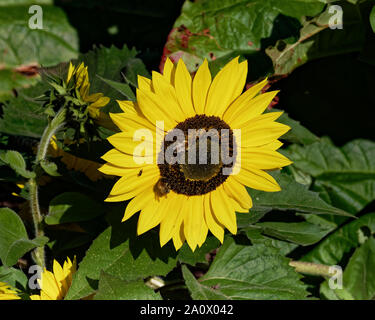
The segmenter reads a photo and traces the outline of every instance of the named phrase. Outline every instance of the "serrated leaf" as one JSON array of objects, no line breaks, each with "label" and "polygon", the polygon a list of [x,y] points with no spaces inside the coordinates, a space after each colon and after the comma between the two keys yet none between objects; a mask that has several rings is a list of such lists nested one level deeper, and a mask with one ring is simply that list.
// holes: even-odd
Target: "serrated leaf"
[{"label": "serrated leaf", "polygon": [[281,40],[277,41],[276,45],[266,49],[266,52],[272,60],[274,68],[274,74],[278,76],[290,74],[296,68],[311,60],[344,52],[351,52],[360,50],[363,46],[365,41],[365,29],[361,15],[357,6],[348,3],[340,2],[343,14],[344,28],[338,30],[329,28],[330,19],[337,13],[336,9],[330,12],[330,6],[327,6],[326,10],[318,16],[313,19],[306,21],[300,31],[300,38],[295,43],[289,43],[285,40]]},{"label": "serrated leaf", "polygon": [[150,288],[146,286],[143,280],[125,281],[118,278],[110,275],[104,272],[102,272],[99,279],[99,287],[97,292],[94,297],[94,300],[162,300],[160,294],[155,292]]},{"label": "serrated leaf", "polygon": [[184,276],[188,276],[186,283],[193,297],[200,299],[234,299],[305,299],[307,294],[305,285],[300,280],[301,276],[295,272],[293,268],[288,265],[288,259],[279,254],[279,250],[273,247],[264,244],[246,245],[236,244],[232,238],[226,238],[223,245],[220,249],[207,273],[195,283],[185,269]]},{"label": "serrated leaf", "polygon": [[330,229],[324,229],[314,224],[307,222],[262,222],[255,225],[261,228],[263,233],[270,236],[275,237],[282,240],[286,240],[304,246],[313,244],[319,241],[330,232]]},{"label": "serrated leaf", "polygon": [[250,226],[247,228],[243,230],[250,241],[254,244],[265,244],[265,245],[274,247],[278,249],[281,255],[285,256],[298,247],[298,245],[296,244],[285,241],[274,239],[262,234],[262,229],[253,225],[255,226]]},{"label": "serrated leaf", "polygon": [[37,138],[41,137],[44,129],[47,125],[47,116],[43,112],[43,110],[39,104],[22,97],[18,97],[7,100],[4,104],[3,109],[4,113],[0,119],[0,130],[1,132],[13,135],[19,135]]},{"label": "serrated leaf", "polygon": [[209,287],[201,285],[191,272],[189,270],[186,265],[182,265],[182,271],[183,275],[186,285],[189,289],[190,292],[193,299],[194,300],[225,300],[228,298],[223,294],[221,294],[221,292]]},{"label": "serrated leaf", "polygon": [[[6,2],[1,4],[0,17],[0,33],[3,35],[0,41],[0,51],[4,53],[0,57],[0,65],[2,65],[2,80],[0,87],[0,97],[9,94],[9,89],[28,86],[35,83],[37,79],[37,67],[41,65],[46,66],[50,66],[60,62],[69,60],[77,57],[78,53],[78,39],[76,31],[70,25],[64,12],[59,8],[54,6],[47,2],[36,1],[32,3],[24,1],[16,3],[12,2]],[[36,4],[41,4],[43,17],[42,22],[42,29],[33,29],[29,27],[29,19],[33,25],[33,17],[36,12],[29,13],[29,7]]]},{"label": "serrated leaf", "polygon": [[76,192],[66,192],[57,196],[51,200],[49,207],[49,212],[44,220],[47,224],[51,225],[64,223],[73,222],[85,221],[90,220],[98,216],[103,214],[104,209],[102,205],[91,198],[83,194]]},{"label": "serrated leaf", "polygon": [[198,263],[203,263],[207,264],[207,262],[206,255],[213,250],[219,247],[220,243],[220,242],[217,238],[210,236],[212,237],[208,237],[202,246],[198,248],[193,252],[190,248],[187,243],[183,243],[185,244],[179,249],[178,254],[178,259],[180,262],[189,264],[193,266],[194,266]]},{"label": "serrated leaf", "polygon": [[303,16],[314,16],[322,11],[324,4],[318,1],[295,0],[292,5],[282,1],[262,0],[204,0],[195,2],[187,1],[183,4],[181,16],[176,20],[173,29],[169,36],[165,49],[174,58],[182,57],[190,71],[195,71],[198,65],[202,63],[204,58],[211,60],[219,59],[224,56],[255,53],[261,49],[261,39],[271,37],[275,20],[281,15],[295,18],[301,21]]},{"label": "serrated leaf", "polygon": [[375,239],[371,236],[366,242],[357,249],[351,257],[343,273],[342,284],[342,289],[338,288],[330,289],[326,280],[321,286],[321,292],[326,298],[334,300],[373,300],[375,297]]},{"label": "serrated leaf", "polygon": [[277,192],[266,192],[250,189],[248,191],[253,200],[253,208],[256,210],[267,209],[290,210],[295,210],[300,212],[322,214],[327,214],[347,216],[351,216],[350,214],[340,209],[334,207],[322,200],[316,192],[309,191],[304,185],[298,183],[290,176],[286,174],[277,172],[272,172],[272,174],[281,187],[281,191]]},{"label": "serrated leaf", "polygon": [[18,269],[12,267],[0,266],[0,282],[4,282],[15,288],[21,289],[26,289],[28,281],[28,279],[24,272]]},{"label": "serrated leaf", "polygon": [[78,299],[89,295],[97,289],[98,282],[101,272],[103,271],[112,276],[117,277],[124,281],[130,281],[139,280],[151,276],[157,275],[161,276],[165,275],[176,266],[176,258],[177,254],[172,244],[170,243],[160,249],[158,234],[152,231],[140,236],[136,236],[136,219],[131,219],[125,223],[110,226],[95,239],[80,264],[77,272],[74,277],[72,285],[67,295],[66,299]]},{"label": "serrated leaf", "polygon": [[98,76],[99,78],[111,87],[116,90],[123,95],[126,100],[130,100],[135,101],[135,96],[133,92],[128,84],[114,81]]},{"label": "serrated leaf", "polygon": [[40,164],[44,171],[48,174],[52,176],[60,176],[62,175],[58,173],[58,168],[56,164],[56,163],[45,160],[43,161],[41,161]]},{"label": "serrated leaf", "polygon": [[2,262],[5,266],[13,266],[17,261],[20,258],[26,253],[36,247],[42,246],[48,241],[48,237],[39,237],[32,240],[29,239],[24,225],[21,219],[15,212],[8,208],[0,208],[0,258]]},{"label": "serrated leaf", "polygon": [[369,203],[375,199],[375,143],[367,140],[355,140],[346,144],[341,148],[336,147],[332,144],[323,139],[319,142],[303,147],[297,145],[293,145],[287,150],[288,154],[293,160],[293,166],[309,174],[315,178],[315,188],[319,191],[325,192],[330,202],[335,206],[354,214],[363,209]]},{"label": "serrated leaf", "polygon": [[116,89],[109,85],[104,82],[100,78],[108,79],[112,82],[122,82],[123,78],[122,74],[124,74],[126,78],[131,78],[133,82],[134,70],[138,72],[143,72],[143,69],[138,66],[143,63],[136,58],[137,52],[134,48],[130,50],[125,44],[120,50],[114,46],[107,48],[101,46],[79,57],[79,61],[84,61],[88,68],[90,83],[90,93],[102,93],[106,96],[111,98],[111,102],[102,110],[107,112],[111,111],[121,111],[115,100],[124,100],[124,96]]},{"label": "serrated leaf", "polygon": [[330,235],[315,247],[300,260],[304,261],[332,265],[336,265],[343,259],[344,255],[361,244],[361,233],[363,228],[367,228],[370,234],[375,234],[375,213],[369,213],[345,225]]}]

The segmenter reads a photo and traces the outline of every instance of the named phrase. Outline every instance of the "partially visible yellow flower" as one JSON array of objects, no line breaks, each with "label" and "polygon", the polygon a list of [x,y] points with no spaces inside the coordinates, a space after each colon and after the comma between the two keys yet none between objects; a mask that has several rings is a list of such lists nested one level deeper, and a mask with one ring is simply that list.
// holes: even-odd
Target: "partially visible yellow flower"
[{"label": "partially visible yellow flower", "polygon": [[51,140],[49,148],[48,153],[51,157],[61,157],[61,161],[66,165],[67,169],[71,170],[72,169],[84,173],[91,181],[96,181],[104,176],[98,169],[101,165],[101,164],[93,161],[77,157],[73,155],[66,152],[58,147],[55,136],[53,136]]},{"label": "partially visible yellow flower", "polygon": [[105,97],[102,93],[95,93],[90,95],[89,92],[90,86],[89,77],[87,69],[83,62],[78,66],[73,66],[71,62],[70,63],[66,82],[68,83],[73,78],[75,78],[75,86],[78,90],[80,94],[82,100],[89,103],[88,109],[89,113],[92,118],[98,118],[100,115],[100,108],[103,107],[109,103],[110,99],[109,97]]},{"label": "partially visible yellow flower", "polygon": [[[20,183],[16,184],[18,188],[22,189],[20,190],[24,189],[25,185]],[[12,195],[17,197],[21,197],[20,196],[18,193],[14,192],[12,192]]]},{"label": "partially visible yellow flower", "polygon": [[13,288],[9,285],[7,283],[1,282],[0,283],[0,300],[16,300],[21,298],[17,295],[17,290]]},{"label": "partially visible yellow flower", "polygon": [[71,285],[73,275],[76,271],[76,259],[74,258],[73,262],[68,258],[64,263],[63,267],[54,259],[53,266],[53,273],[44,269],[40,279],[37,280],[41,288],[40,295],[33,295],[29,297],[33,300],[63,300],[65,297]]}]

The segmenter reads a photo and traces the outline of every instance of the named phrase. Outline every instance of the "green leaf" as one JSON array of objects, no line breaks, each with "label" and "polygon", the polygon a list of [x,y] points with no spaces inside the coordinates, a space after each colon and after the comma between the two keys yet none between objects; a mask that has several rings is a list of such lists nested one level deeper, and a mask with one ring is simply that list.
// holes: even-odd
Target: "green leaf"
[{"label": "green leaf", "polygon": [[[26,91],[27,90],[21,92],[22,95],[16,98],[12,98],[4,102],[4,106],[2,108],[4,113],[0,118],[0,132],[6,133],[8,134],[26,136],[34,138],[40,138],[44,129],[47,125],[47,118],[42,108],[38,103],[34,102],[31,98],[41,94],[44,87],[43,85],[39,85]],[[30,99],[29,93],[31,97]]]},{"label": "green leaf", "polygon": [[[90,93],[102,93],[106,96],[111,98],[111,102],[102,110],[107,111],[121,111],[117,104],[116,100],[124,100],[124,95],[119,92],[119,85],[115,83],[123,81],[123,75],[131,82],[136,81],[136,77],[135,72],[138,72],[142,75],[146,76],[149,74],[145,74],[145,67],[141,68],[142,62],[136,58],[137,52],[134,48],[130,50],[125,44],[121,50],[114,46],[107,48],[101,46],[83,55],[78,59],[84,61],[88,68],[90,83]],[[111,79],[105,82],[104,83],[103,79]],[[116,89],[112,87],[116,85]],[[124,86],[120,87],[124,90]]]},{"label": "green leaf", "polygon": [[150,288],[146,286],[143,280],[125,281],[118,278],[110,275],[104,272],[102,272],[99,279],[99,288],[97,292],[94,297],[94,300],[162,300],[160,294],[155,292]]},{"label": "green leaf", "polygon": [[375,297],[375,240],[372,236],[361,246],[353,254],[344,272],[343,281],[344,289],[349,292],[355,300],[373,300]]},{"label": "green leaf", "polygon": [[60,176],[62,175],[58,173],[58,168],[56,164],[56,163],[45,160],[44,160],[40,162],[40,164],[44,171],[48,174],[52,176]]},{"label": "green leaf", "polygon": [[70,222],[74,222],[85,221],[90,220],[98,216],[103,214],[104,209],[102,205],[91,198],[83,194],[76,192],[66,192],[57,196],[51,200],[49,207],[49,213],[45,218],[45,222],[50,225],[65,223]]},{"label": "green leaf", "polygon": [[106,79],[102,77],[98,76],[101,80],[120,93],[128,100],[136,101],[135,100],[135,96],[133,92],[128,84],[114,81]]},{"label": "green leaf", "polygon": [[227,298],[226,296],[219,291],[209,287],[202,285],[196,280],[194,276],[189,270],[186,265],[182,265],[182,270],[183,276],[185,280],[186,285],[189,289],[191,296],[193,300],[226,300]]},{"label": "green leaf", "polygon": [[303,16],[315,16],[323,10],[324,5],[321,1],[295,0],[292,5],[283,1],[263,0],[204,0],[200,1],[185,1],[181,14],[174,24],[174,28],[170,34],[165,48],[171,53],[173,59],[182,56],[190,71],[195,71],[198,65],[202,63],[204,58],[211,60],[218,59],[225,56],[234,56],[240,54],[254,54],[261,49],[261,40],[271,36],[276,20],[281,14],[302,21]]},{"label": "green leaf", "polygon": [[8,151],[0,153],[0,163],[2,162],[7,165],[8,165],[19,175],[23,176],[24,178],[28,178],[35,177],[35,173],[31,172],[26,169],[26,163],[23,157],[19,152],[11,150],[8,150]]},{"label": "green leaf", "polygon": [[[0,98],[9,94],[9,88],[24,87],[34,83],[38,77],[37,76],[36,67],[41,65],[46,66],[51,66],[63,61],[66,61],[77,57],[78,53],[78,39],[76,31],[70,25],[67,18],[64,13],[60,8],[50,5],[50,2],[44,1],[36,1],[31,3],[26,0],[16,4],[12,2],[7,1],[1,4],[0,17],[0,34],[3,35],[0,41],[0,51],[4,53],[0,57],[0,63],[3,67],[1,72],[2,84],[0,87]],[[43,24],[42,29],[33,29],[29,28],[29,20],[35,13],[29,14],[29,7],[34,4],[41,4],[43,15]]]},{"label": "green leaf", "polygon": [[327,281],[321,285],[321,294],[328,299],[337,300],[339,299],[344,300],[373,300],[375,297],[375,240],[372,236],[362,245],[357,249],[351,257],[347,265],[343,274],[342,283],[343,287],[341,288],[330,289]]},{"label": "green leaf", "polygon": [[207,273],[199,279],[198,283],[194,282],[191,275],[188,274],[185,269],[184,276],[187,276],[186,284],[195,299],[256,299],[305,299],[307,295],[305,286],[300,280],[301,276],[295,272],[293,268],[288,265],[288,259],[279,254],[279,250],[273,247],[262,244],[248,245],[236,244],[234,240],[228,237],[220,249]]},{"label": "green leaf", "polygon": [[26,289],[27,287],[28,279],[24,272],[18,269],[12,267],[0,266],[0,282],[4,282],[15,288],[21,289]]},{"label": "green leaf", "polygon": [[272,172],[271,174],[281,186],[281,191],[277,192],[265,192],[252,189],[247,189],[253,200],[253,208],[256,210],[267,209],[290,210],[295,210],[300,212],[322,214],[327,214],[347,216],[351,216],[350,214],[340,209],[334,207],[322,200],[316,192],[309,191],[304,185],[298,183],[290,176],[286,174],[277,172]]},{"label": "green leaf", "polygon": [[78,299],[92,294],[97,288],[100,273],[103,271],[112,276],[117,277],[124,281],[131,281],[138,280],[155,275],[164,276],[176,266],[176,258],[177,254],[171,242],[160,249],[158,234],[151,231],[140,236],[136,236],[136,220],[132,218],[125,223],[116,225],[109,227],[95,239],[80,264],[78,270],[73,279],[72,285],[67,295],[66,299]]},{"label": "green leaf", "polygon": [[370,22],[370,24],[373,31],[375,34],[375,6],[374,6],[371,11],[370,14],[370,18],[369,16]]},{"label": "green leaf", "polygon": [[337,12],[329,13],[330,6],[322,13],[313,19],[306,21],[300,31],[300,36],[297,42],[289,43],[288,39],[277,41],[276,45],[268,48],[266,52],[272,60],[274,68],[274,74],[277,76],[290,74],[296,68],[311,60],[327,56],[348,52],[359,51],[363,47],[365,40],[365,27],[359,10],[357,6],[351,4],[340,2],[343,12],[344,28],[339,30],[335,29],[331,30],[329,27],[330,18]]},{"label": "green leaf", "polygon": [[360,211],[368,204],[375,199],[375,143],[367,140],[355,140],[346,144],[341,148],[336,147],[323,138],[320,142],[314,143],[304,147],[293,145],[287,149],[288,156],[291,158],[295,167],[309,174],[315,178],[315,187],[317,191],[325,192],[328,199],[333,205],[354,214]]},{"label": "green leaf", "polygon": [[343,259],[344,255],[350,252],[354,248],[363,243],[363,230],[367,230],[370,235],[375,233],[375,213],[369,213],[345,225],[341,228],[330,235],[315,247],[300,260],[304,261],[332,265],[336,265]]},{"label": "green leaf", "polygon": [[48,241],[48,237],[39,237],[32,240],[29,239],[24,225],[21,219],[15,212],[8,208],[0,208],[0,258],[2,262],[5,266],[12,266],[18,262],[16,261],[26,253],[36,247],[42,246]]},{"label": "green leaf", "polygon": [[330,232],[330,229],[324,229],[314,224],[307,222],[262,222],[255,225],[256,226],[261,227],[264,234],[283,240],[286,240],[294,243],[299,244],[304,246],[313,244],[319,241]]},{"label": "green leaf", "polygon": [[211,236],[206,239],[206,240],[201,247],[197,248],[193,253],[190,247],[185,242],[178,252],[178,259],[180,262],[189,264],[193,266],[194,266],[198,263],[202,263],[207,264],[208,262],[206,258],[206,255],[213,250],[219,247],[220,243],[220,241],[216,238]]},{"label": "green leaf", "polygon": [[266,236],[262,234],[262,229],[253,225],[254,226],[250,226],[244,230],[243,230],[250,241],[254,244],[263,244],[267,246],[271,246],[276,248],[278,249],[280,254],[284,256],[288,254],[292,251],[298,247],[298,245],[296,244],[285,241],[279,240],[272,238]]}]

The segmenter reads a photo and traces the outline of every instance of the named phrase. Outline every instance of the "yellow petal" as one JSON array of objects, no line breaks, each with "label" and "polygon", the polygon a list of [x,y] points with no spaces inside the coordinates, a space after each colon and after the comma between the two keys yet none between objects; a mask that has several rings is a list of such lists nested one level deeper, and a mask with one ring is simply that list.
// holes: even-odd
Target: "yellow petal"
[{"label": "yellow petal", "polygon": [[104,107],[106,105],[110,102],[110,98],[108,97],[102,97],[95,101],[96,102],[91,103],[89,107],[93,108],[97,108]]},{"label": "yellow petal", "polygon": [[137,115],[139,114],[139,108],[135,102],[131,101],[125,101],[116,100],[122,110],[123,111],[128,114]]},{"label": "yellow petal", "polygon": [[142,175],[139,175],[139,171],[137,168],[133,170],[129,170],[129,174],[125,176],[120,178],[115,184],[110,192],[110,196],[114,196],[132,192],[133,190],[137,190],[139,187],[143,187],[145,185],[149,186],[154,184],[158,180],[160,175],[158,167],[155,165],[151,165],[143,167]]},{"label": "yellow petal", "polygon": [[126,221],[127,220],[133,216],[136,212],[140,211],[146,207],[151,202],[152,202],[155,196],[154,195],[153,189],[152,187],[147,189],[143,192],[139,194],[130,201],[127,206],[125,212],[122,222]]},{"label": "yellow petal", "polygon": [[145,118],[137,115],[121,113],[110,113],[110,116],[113,122],[117,125],[120,130],[126,132],[130,132],[132,137],[134,132],[134,131],[147,128],[148,129],[152,131],[156,130],[155,129],[155,125],[150,122]]},{"label": "yellow petal", "polygon": [[196,113],[193,106],[192,97],[192,80],[190,74],[187,69],[185,64],[182,59],[179,59],[175,72],[174,85],[176,92],[177,98],[182,109],[186,117],[193,117]]},{"label": "yellow petal", "polygon": [[75,68],[70,61],[69,66],[69,68],[66,82],[69,82],[74,72]]},{"label": "yellow petal", "polygon": [[270,192],[276,192],[282,190],[274,178],[265,172],[261,170],[253,168],[246,168],[242,167],[239,174],[233,176],[237,181],[249,187],[254,189],[259,190]]},{"label": "yellow petal", "polygon": [[208,93],[206,107],[204,112],[208,115],[213,115],[221,117],[225,111],[229,106],[241,93],[244,87],[246,81],[247,69],[247,61],[238,64],[238,57],[231,61],[217,74],[213,80],[210,88]]},{"label": "yellow petal", "polygon": [[234,199],[245,211],[246,213],[252,206],[252,200],[246,189],[243,184],[240,183],[233,178],[233,176],[229,176],[223,185],[223,187],[227,195]]},{"label": "yellow petal", "polygon": [[137,98],[138,104],[142,113],[149,121],[151,123],[155,126],[158,121],[164,121],[165,130],[169,130],[173,128],[177,125],[177,122],[171,117],[169,112],[165,108],[164,110],[163,101],[158,100],[158,96],[152,92],[148,91],[144,91],[137,89]]},{"label": "yellow petal", "polygon": [[185,241],[185,237],[183,231],[184,228],[183,223],[178,230],[174,233],[173,238],[173,243],[175,247],[176,251],[179,250]]},{"label": "yellow petal", "polygon": [[241,151],[242,163],[243,166],[249,165],[253,168],[268,170],[270,170],[283,167],[291,164],[293,162],[281,154],[275,151],[264,149],[266,148],[248,148]]},{"label": "yellow petal", "polygon": [[249,103],[260,91],[261,89],[267,85],[267,78],[259,83],[251,87],[247,90],[234,101],[228,108],[224,113],[223,118],[223,120],[229,123],[238,117],[243,115],[241,112],[244,108],[246,112],[247,111]]},{"label": "yellow petal", "polygon": [[167,81],[171,84],[172,84],[172,79],[174,79],[175,74],[175,67],[172,61],[167,57],[166,61],[165,62],[163,71],[163,75]]},{"label": "yellow petal", "polygon": [[200,214],[203,210],[202,201],[199,201],[198,196],[193,196],[186,199],[188,200],[183,208],[184,212],[185,210],[184,217],[184,234],[187,242],[193,252],[194,252],[196,247],[198,243],[199,235],[198,233],[200,229],[200,224],[199,217],[200,219]]},{"label": "yellow petal", "polygon": [[222,185],[215,190],[211,194],[211,208],[217,220],[225,226],[232,234],[236,234],[237,230],[237,226],[235,210],[231,202],[225,192]]},{"label": "yellow petal", "polygon": [[[138,168],[142,167],[147,163],[152,163],[153,161],[153,157],[150,157],[146,156],[142,158],[140,157],[133,157],[133,155],[126,154],[121,152],[116,149],[112,149],[109,151],[101,157],[104,160],[108,162],[114,166],[125,168]],[[107,172],[104,172],[105,168],[101,169],[98,170],[102,172],[105,173]],[[144,160],[145,163],[140,163]]]},{"label": "yellow petal", "polygon": [[60,289],[60,285],[57,282],[52,272],[48,271],[45,269],[42,275],[41,288],[42,292],[43,292],[51,298],[51,299],[56,300],[60,299],[61,293]]},{"label": "yellow petal", "polygon": [[224,228],[222,224],[217,220],[212,211],[210,203],[210,197],[211,193],[204,195],[204,214],[205,220],[209,229],[214,236],[222,243],[223,243],[224,235]]},{"label": "yellow petal", "polygon": [[179,103],[176,94],[175,89],[160,73],[154,72],[152,74],[152,81],[155,93],[158,95],[160,100],[163,101],[164,107],[169,112],[171,117],[177,122],[181,122],[181,121],[185,120],[185,115],[182,110]]},{"label": "yellow petal", "polygon": [[163,197],[157,200],[153,200],[147,207],[142,210],[139,216],[137,227],[137,234],[140,235],[148,231],[158,225],[166,214],[169,213],[164,209],[169,205],[168,198],[168,194],[167,197]]},{"label": "yellow petal", "polygon": [[203,63],[199,68],[193,79],[193,87],[192,91],[193,97],[194,107],[197,114],[204,114],[207,96],[209,88],[211,84],[211,74],[208,65],[207,59],[205,59]]},{"label": "yellow petal", "polygon": [[165,209],[168,212],[165,217],[160,224],[160,245],[163,246],[171,239],[174,234],[179,232],[181,224],[183,219],[183,215],[181,211],[181,207],[183,206],[185,198],[184,196],[176,194],[172,191],[168,196],[168,201],[170,202],[169,206]]},{"label": "yellow petal", "polygon": [[275,141],[281,136],[290,130],[289,126],[276,122],[267,122],[269,123],[262,125],[264,126],[259,126],[251,128],[247,128],[241,131],[241,148],[256,147],[265,145]]},{"label": "yellow petal", "polygon": [[115,148],[122,152],[127,154],[132,155],[139,157],[153,157],[154,150],[155,146],[154,140],[152,135],[145,135],[143,141],[134,141],[132,136],[131,139],[127,133],[120,132],[109,137],[107,139]]},{"label": "yellow petal", "polygon": [[145,77],[138,75],[137,80],[138,78],[138,88],[145,91],[153,91],[152,86],[152,81],[149,79]]},{"label": "yellow petal", "polygon": [[238,110],[238,115],[229,121],[227,120],[229,125],[233,128],[240,128],[244,126],[244,124],[263,113],[272,101],[279,91],[271,91],[273,92],[268,92],[257,96],[251,100],[246,103],[242,103]]}]

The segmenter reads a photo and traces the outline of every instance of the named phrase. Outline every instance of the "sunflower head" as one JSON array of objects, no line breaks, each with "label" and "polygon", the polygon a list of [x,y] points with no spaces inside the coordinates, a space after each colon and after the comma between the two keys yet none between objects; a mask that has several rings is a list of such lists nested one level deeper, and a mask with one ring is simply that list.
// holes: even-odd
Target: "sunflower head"
[{"label": "sunflower head", "polygon": [[118,101],[123,113],[111,114],[111,118],[121,131],[107,139],[115,147],[102,157],[107,163],[99,169],[104,173],[120,177],[105,201],[123,201],[131,199],[126,208],[123,221],[140,212],[136,233],[141,234],[159,225],[161,247],[171,239],[178,250],[185,240],[193,251],[204,243],[209,231],[222,242],[225,228],[233,234],[237,233],[236,212],[251,214],[252,201],[245,187],[271,192],[280,191],[278,183],[266,172],[287,166],[292,162],[276,151],[283,144],[277,139],[289,130],[288,126],[274,121],[283,113],[279,112],[263,113],[276,95],[277,91],[261,93],[262,88],[267,85],[267,79],[243,92],[247,74],[247,61],[241,62],[236,58],[231,61],[212,79],[207,60],[200,66],[193,79],[181,58],[175,66],[168,58],[163,73],[152,72],[152,80],[138,76],[137,102]]},{"label": "sunflower head", "polygon": [[73,263],[68,257],[63,266],[62,266],[54,259],[53,266],[53,272],[48,271],[44,269],[38,282],[40,286],[41,290],[39,295],[33,295],[29,297],[33,300],[63,300],[65,297],[71,285],[73,275],[76,271],[76,258],[74,258]]},{"label": "sunflower head", "polygon": [[1,282],[0,283],[0,300],[17,300],[21,298],[17,295],[18,290],[13,288],[9,285],[7,283]]},{"label": "sunflower head", "polygon": [[70,62],[67,74],[63,76],[44,70],[43,77],[51,85],[52,89],[48,90],[39,100],[44,101],[45,113],[52,119],[61,110],[65,110],[65,121],[68,127],[73,129],[74,133],[73,140],[78,141],[83,137],[88,141],[98,136],[97,129],[97,124],[108,118],[109,116],[99,110],[110,102],[110,98],[104,96],[103,93],[94,93],[90,94],[90,85],[88,69],[83,62],[76,67]]}]

